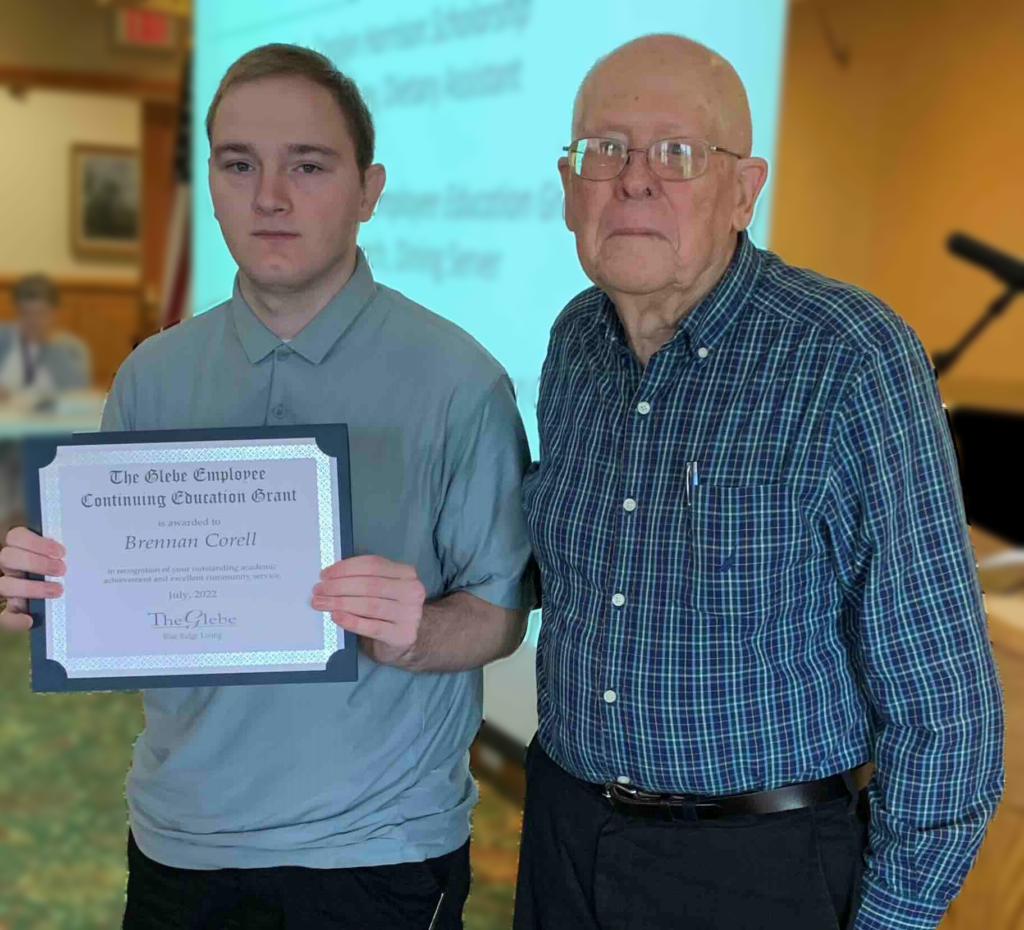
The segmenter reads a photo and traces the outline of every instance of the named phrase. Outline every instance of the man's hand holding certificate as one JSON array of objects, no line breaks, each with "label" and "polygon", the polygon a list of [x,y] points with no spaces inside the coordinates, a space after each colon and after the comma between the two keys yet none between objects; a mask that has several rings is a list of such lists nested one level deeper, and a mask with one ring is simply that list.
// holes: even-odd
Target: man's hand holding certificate
[{"label": "man's hand holding certificate", "polygon": [[63,585],[55,581],[38,581],[25,578],[28,573],[56,578],[65,575],[66,566],[63,560],[65,548],[54,540],[43,538],[23,527],[19,527],[11,530],[7,536],[4,548],[0,552],[0,569],[3,573],[0,583],[0,594],[6,597],[6,608],[0,615],[0,625],[9,630],[24,631],[32,627],[32,619],[28,612],[28,599],[47,599],[59,597],[63,594]]},{"label": "man's hand holding certificate", "polygon": [[321,580],[314,589],[313,608],[331,612],[334,621],[354,634],[363,636],[363,649],[378,662],[401,666],[414,664],[426,593],[414,567],[396,563],[378,556],[360,556],[330,566],[321,573]]}]

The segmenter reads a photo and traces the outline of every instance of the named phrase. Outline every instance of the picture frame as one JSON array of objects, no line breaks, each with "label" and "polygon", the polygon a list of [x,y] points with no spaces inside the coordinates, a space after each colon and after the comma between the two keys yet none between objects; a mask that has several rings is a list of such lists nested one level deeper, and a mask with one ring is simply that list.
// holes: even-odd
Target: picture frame
[{"label": "picture frame", "polygon": [[128,259],[137,257],[141,248],[142,220],[141,162],[138,149],[90,144],[74,144],[71,151],[71,247],[75,255],[85,258]]}]

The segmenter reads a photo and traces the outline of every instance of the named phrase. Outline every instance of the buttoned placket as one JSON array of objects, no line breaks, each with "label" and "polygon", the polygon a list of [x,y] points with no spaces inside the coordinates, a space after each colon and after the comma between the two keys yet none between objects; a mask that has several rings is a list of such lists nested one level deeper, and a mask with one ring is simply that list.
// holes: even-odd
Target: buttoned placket
[{"label": "buttoned placket", "polygon": [[283,344],[273,352],[271,358],[271,387],[269,395],[266,419],[267,424],[272,426],[286,424],[290,412],[284,400],[284,374],[285,366],[293,363],[294,350]]},{"label": "buttoned placket", "polygon": [[[616,544],[613,590],[608,598],[607,622],[610,629],[630,622],[629,600],[630,583],[634,574],[632,562],[643,511],[644,477],[650,470],[650,453],[658,420],[656,414],[657,396],[679,376],[680,366],[703,363],[711,353],[703,345],[691,352],[685,335],[680,334],[682,345],[669,345],[650,359],[639,380],[639,384],[618,418],[616,428],[622,437],[619,452],[620,459],[619,494],[621,505],[615,510],[619,523]],[[601,650],[597,686],[604,689],[601,697],[605,715],[622,715],[623,682],[608,681],[621,673]],[[627,360],[616,350],[617,362],[637,365],[631,354]],[[624,773],[615,777],[620,784],[631,784],[631,778]],[[623,641],[623,636],[607,637],[603,641]],[[609,721],[611,728],[602,728],[603,733],[621,723]],[[621,760],[608,759],[609,763],[621,766]],[[624,348],[616,344],[615,350]]]}]

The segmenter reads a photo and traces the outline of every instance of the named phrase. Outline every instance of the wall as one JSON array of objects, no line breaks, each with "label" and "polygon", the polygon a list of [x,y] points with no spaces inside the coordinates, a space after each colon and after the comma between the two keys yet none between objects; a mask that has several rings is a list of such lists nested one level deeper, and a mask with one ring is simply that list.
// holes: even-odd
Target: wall
[{"label": "wall", "polygon": [[139,280],[139,261],[98,261],[74,256],[71,246],[70,200],[70,152],[74,142],[140,148],[143,104],[136,98],[30,89],[19,98],[0,87],[0,124],[3,128],[4,145],[0,145],[0,196],[4,205],[5,220],[0,226],[0,275],[42,270],[54,276],[100,277],[121,282]]},{"label": "wall", "polygon": [[[789,261],[862,286],[879,295],[914,326],[929,351],[937,352],[953,344],[1002,288],[998,280],[946,252],[948,234],[959,230],[1024,259],[1024,174],[1018,165],[1024,145],[1024,3],[1014,0],[823,0],[793,5],[774,178],[772,249]],[[979,338],[942,383],[993,382],[1018,387],[1024,384],[1024,297]],[[823,11],[839,44],[849,49],[849,66],[845,69],[832,57],[822,26]]]},{"label": "wall", "polygon": [[0,68],[6,67],[129,75],[137,79],[176,82],[180,73],[174,52],[152,52],[121,47],[115,41],[111,7],[92,0],[0,0]]},{"label": "wall", "polygon": [[[1018,0],[822,0],[792,4],[775,178],[771,248],[788,260],[861,285],[879,295],[912,324],[931,353],[951,346],[1003,287],[993,276],[949,254],[945,244],[950,232],[961,231],[1024,259],[1024,172],[1019,167],[1024,141],[1024,4]],[[1024,759],[1019,748],[1024,716],[1024,635],[1013,645],[995,616],[989,620],[1004,688],[1007,712],[1007,790],[975,866],[941,926],[943,930],[1024,930]],[[947,401],[1024,410],[1024,298],[984,333],[940,382]],[[849,49],[848,68],[835,61],[823,28],[822,12],[840,48]]]}]

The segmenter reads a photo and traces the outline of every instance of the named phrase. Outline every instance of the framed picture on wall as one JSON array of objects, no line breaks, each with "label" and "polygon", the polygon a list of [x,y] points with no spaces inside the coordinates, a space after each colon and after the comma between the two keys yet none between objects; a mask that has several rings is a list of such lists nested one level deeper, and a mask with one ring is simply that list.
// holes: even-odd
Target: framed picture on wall
[{"label": "framed picture on wall", "polygon": [[141,234],[141,168],[138,150],[86,144],[76,144],[71,149],[71,212],[72,248],[78,256],[102,258],[134,257],[139,253]]}]

